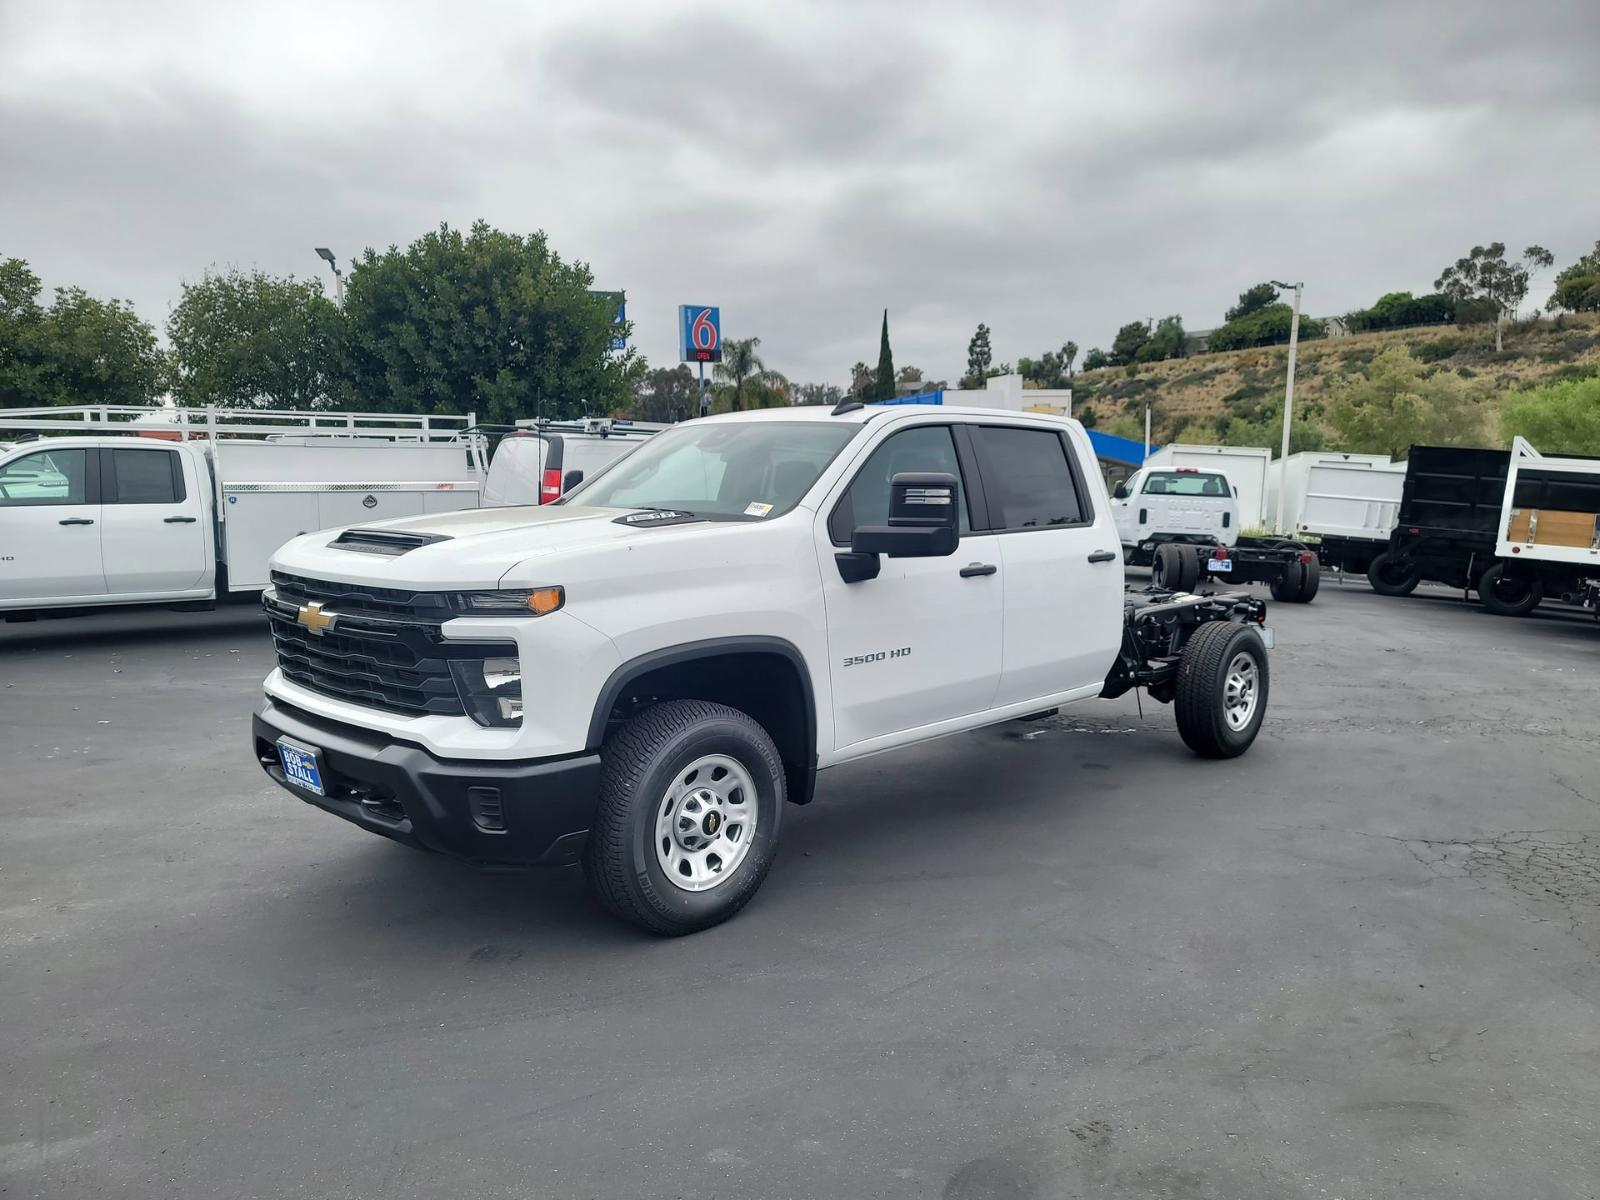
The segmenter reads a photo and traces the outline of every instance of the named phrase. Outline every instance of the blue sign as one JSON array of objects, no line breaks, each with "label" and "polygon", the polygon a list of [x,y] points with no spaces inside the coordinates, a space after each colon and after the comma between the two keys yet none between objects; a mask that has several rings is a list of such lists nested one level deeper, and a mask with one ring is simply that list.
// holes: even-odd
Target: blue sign
[{"label": "blue sign", "polygon": [[625,293],[617,292],[592,291],[590,294],[613,301],[616,305],[616,314],[613,324],[619,327],[618,333],[612,339],[610,347],[613,351],[621,351],[627,349],[627,338],[619,330],[626,322],[626,316]]},{"label": "blue sign", "polygon": [[716,307],[692,305],[679,305],[680,341],[680,362],[715,363],[722,361],[722,347],[720,329],[720,310]]},{"label": "blue sign", "polygon": [[888,405],[943,405],[943,389],[874,401],[875,404]]}]

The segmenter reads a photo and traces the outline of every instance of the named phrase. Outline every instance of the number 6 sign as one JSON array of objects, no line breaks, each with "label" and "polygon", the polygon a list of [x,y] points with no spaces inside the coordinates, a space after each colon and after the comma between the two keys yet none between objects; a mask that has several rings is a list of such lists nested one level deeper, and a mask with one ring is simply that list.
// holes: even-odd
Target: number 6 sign
[{"label": "number 6 sign", "polygon": [[720,310],[715,307],[692,305],[680,305],[680,362],[714,363],[722,361],[720,327]]}]

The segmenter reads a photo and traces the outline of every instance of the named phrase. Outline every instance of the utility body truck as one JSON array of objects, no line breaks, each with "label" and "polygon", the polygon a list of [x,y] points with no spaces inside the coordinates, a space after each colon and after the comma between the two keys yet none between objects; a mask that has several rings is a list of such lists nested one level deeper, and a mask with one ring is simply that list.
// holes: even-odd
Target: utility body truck
[{"label": "utility body truck", "polygon": [[895,748],[1140,687],[1175,708],[1181,738],[1203,757],[1235,757],[1254,742],[1268,701],[1266,603],[1243,593],[1126,592],[1109,499],[1083,427],[1062,417],[948,407],[866,407],[848,401],[834,409],[771,410],[698,419],[658,433],[551,505],[414,517],[297,537],[277,551],[264,600],[278,659],[253,720],[253,753],[269,776],[301,800],[393,840],[490,868],[581,861],[594,892],[613,912],[656,933],[683,934],[724,920],[750,900],[774,859],[786,804],[811,800],[818,770]]},{"label": "utility body truck", "polygon": [[1289,470],[1286,485],[1285,524],[1297,539],[1314,542],[1321,565],[1359,574],[1367,573],[1374,558],[1387,549],[1396,523],[1405,477],[1405,464],[1388,463],[1387,456],[1370,456],[1371,461],[1361,461],[1362,456],[1307,455],[1292,455],[1289,460],[1302,459],[1302,466]]},{"label": "utility body truck", "polygon": [[469,414],[462,417],[253,409],[204,409],[92,406],[0,411],[0,429],[28,431],[33,439],[0,447],[0,616],[14,620],[67,610],[126,605],[209,606],[231,594],[259,592],[268,584],[267,562],[278,545],[301,533],[359,522],[472,508],[548,504],[591,472],[632,450],[659,428],[609,420],[531,424],[502,439],[490,465],[488,441]]}]

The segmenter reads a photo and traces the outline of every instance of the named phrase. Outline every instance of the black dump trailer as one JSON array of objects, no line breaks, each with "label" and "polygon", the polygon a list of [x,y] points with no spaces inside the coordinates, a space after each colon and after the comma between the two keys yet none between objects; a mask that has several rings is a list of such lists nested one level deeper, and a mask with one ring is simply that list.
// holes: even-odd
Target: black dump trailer
[{"label": "black dump trailer", "polygon": [[1407,595],[1425,580],[1476,592],[1485,608],[1500,615],[1525,615],[1536,608],[1544,596],[1546,582],[1530,564],[1510,564],[1495,556],[1510,459],[1510,451],[1478,448],[1412,446],[1407,461],[1407,470],[1397,521],[1387,549],[1371,561],[1367,574],[1372,589],[1384,595]]}]

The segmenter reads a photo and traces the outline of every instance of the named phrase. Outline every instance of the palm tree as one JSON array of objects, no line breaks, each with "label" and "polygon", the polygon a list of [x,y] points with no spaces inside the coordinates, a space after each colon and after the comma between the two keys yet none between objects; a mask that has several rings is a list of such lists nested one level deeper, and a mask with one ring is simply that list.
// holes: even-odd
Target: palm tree
[{"label": "palm tree", "polygon": [[731,411],[742,411],[746,386],[766,375],[766,366],[756,351],[761,341],[758,336],[744,339],[728,339],[724,341],[722,361],[714,366],[714,377],[732,386]]}]

